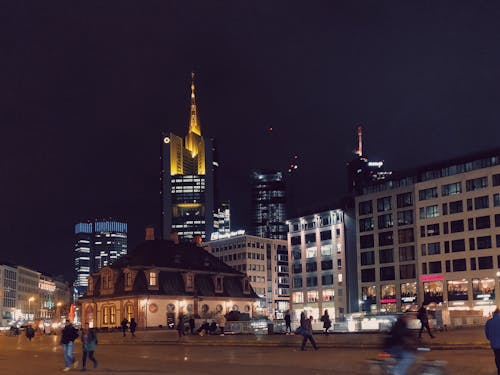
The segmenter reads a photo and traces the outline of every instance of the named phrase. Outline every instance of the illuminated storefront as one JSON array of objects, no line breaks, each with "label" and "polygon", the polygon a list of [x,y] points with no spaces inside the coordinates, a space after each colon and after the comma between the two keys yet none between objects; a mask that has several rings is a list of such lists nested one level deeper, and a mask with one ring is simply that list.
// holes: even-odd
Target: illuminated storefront
[{"label": "illuminated storefront", "polygon": [[388,285],[382,285],[381,288],[381,297],[380,301],[381,305],[381,311],[384,312],[396,312],[397,308],[397,306],[396,301],[397,303],[396,294],[396,287],[393,283]]},{"label": "illuminated storefront", "polygon": [[417,298],[417,284],[416,282],[412,282],[410,283],[405,283],[401,284],[400,288],[401,306],[401,311],[405,311],[411,308],[412,305],[416,304]]}]

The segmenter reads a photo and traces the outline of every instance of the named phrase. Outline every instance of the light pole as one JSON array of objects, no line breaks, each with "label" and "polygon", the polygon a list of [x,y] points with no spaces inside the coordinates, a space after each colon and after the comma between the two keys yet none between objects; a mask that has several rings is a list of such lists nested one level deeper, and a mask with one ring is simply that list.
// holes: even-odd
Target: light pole
[{"label": "light pole", "polygon": [[30,320],[31,314],[31,302],[32,302],[36,299],[33,296],[28,299],[29,304],[28,313],[28,321]]}]

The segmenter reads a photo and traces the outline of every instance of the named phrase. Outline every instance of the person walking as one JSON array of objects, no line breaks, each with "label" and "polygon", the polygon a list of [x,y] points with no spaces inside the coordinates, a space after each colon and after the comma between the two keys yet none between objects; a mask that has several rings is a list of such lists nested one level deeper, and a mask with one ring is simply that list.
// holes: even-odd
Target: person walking
[{"label": "person walking", "polygon": [[414,352],[416,347],[416,342],[414,335],[408,327],[407,322],[409,318],[405,315],[399,317],[392,327],[388,336],[384,344],[384,350],[396,359],[396,363],[394,366],[394,374],[402,375],[406,375],[416,359]]},{"label": "person walking", "polygon": [[79,337],[78,330],[74,327],[68,318],[65,323],[65,326],[62,331],[61,336],[61,340],[60,342],[63,347],[63,351],[65,363],[65,367],[62,371],[69,371],[71,368],[72,363],[76,369],[79,363],[75,359],[73,351],[74,345],[74,341]]},{"label": "person walking", "polygon": [[125,337],[126,336],[126,332],[128,327],[128,322],[126,318],[124,318],[121,322],[122,331],[123,333],[123,337]]},{"label": "person walking", "polygon": [[137,322],[136,324],[135,318],[131,318],[130,323],[130,331],[132,336],[135,337],[135,333],[137,326]]},{"label": "person walking", "polygon": [[224,315],[225,314],[221,314],[219,318],[218,323],[220,331],[220,336],[224,336],[224,332],[226,323],[226,319]]},{"label": "person walking", "polygon": [[496,368],[497,366],[497,374],[500,375],[500,309],[497,308],[493,313],[491,318],[486,322],[485,329],[485,334],[487,338],[494,353]]},{"label": "person walking", "polygon": [[426,308],[424,304],[423,302],[417,313],[417,319],[419,319],[421,323],[421,326],[418,337],[419,339],[422,337],[422,333],[425,328],[431,338],[435,338],[435,337],[431,332],[429,325],[428,317]]},{"label": "person walking", "polygon": [[194,334],[195,322],[194,318],[192,317],[194,316],[190,316],[189,320],[188,320],[190,332],[192,336]]},{"label": "person walking", "polygon": [[285,314],[284,319],[286,327],[285,328],[285,332],[286,334],[290,334],[292,333],[291,326],[291,317],[290,312],[288,309]]},{"label": "person walking", "polygon": [[324,334],[328,335],[328,331],[331,327],[331,321],[329,317],[328,310],[326,309],[325,308],[323,316],[321,318],[322,323],[323,321]]},{"label": "person walking", "polygon": [[312,327],[312,322],[313,318],[311,315],[308,319],[304,319],[303,325],[301,325],[300,333],[303,337],[301,348],[301,351],[305,351],[305,347],[307,343],[308,339],[310,341],[312,345],[315,350],[319,350],[313,336]]},{"label": "person walking", "polygon": [[184,316],[181,314],[179,314],[177,328],[179,340],[182,336],[185,336]]},{"label": "person walking", "polygon": [[29,341],[31,342],[32,339],[35,335],[35,331],[32,326],[33,325],[29,325],[26,329],[25,334]]},{"label": "person walking", "polygon": [[97,342],[98,344],[97,336],[96,332],[94,328],[89,328],[89,323],[85,323],[84,327],[82,330],[82,335],[81,339],[82,343],[82,366],[81,371],[86,371],[86,366],[87,356],[93,363],[93,367],[97,369],[98,363],[94,356],[94,351],[95,353]]}]

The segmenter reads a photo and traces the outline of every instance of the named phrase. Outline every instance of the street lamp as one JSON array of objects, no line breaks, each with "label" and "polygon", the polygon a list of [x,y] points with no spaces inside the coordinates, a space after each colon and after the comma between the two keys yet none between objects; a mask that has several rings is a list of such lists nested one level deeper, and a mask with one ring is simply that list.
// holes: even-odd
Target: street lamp
[{"label": "street lamp", "polygon": [[36,299],[33,296],[28,299],[29,304],[28,313],[28,320],[30,320],[31,314],[31,302],[32,302]]}]

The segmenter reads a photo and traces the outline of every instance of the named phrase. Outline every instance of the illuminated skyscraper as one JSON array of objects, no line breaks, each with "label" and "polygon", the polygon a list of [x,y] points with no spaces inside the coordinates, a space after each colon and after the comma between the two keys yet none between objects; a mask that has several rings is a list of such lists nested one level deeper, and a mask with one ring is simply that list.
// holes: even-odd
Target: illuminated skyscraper
[{"label": "illuminated skyscraper", "polygon": [[211,139],[202,137],[200,122],[198,117],[195,96],[194,74],[193,72],[191,88],[191,107],[188,133],[184,139],[173,133],[163,133],[161,151],[161,199],[162,207],[161,218],[163,239],[169,239],[171,231],[177,231],[180,241],[188,241],[197,236],[202,238],[209,237],[213,230],[214,199],[213,158],[213,148]]},{"label": "illuminated skyscraper", "polygon": [[286,202],[285,185],[282,172],[276,171],[268,172],[253,172],[253,186],[252,190],[254,211],[254,231],[256,236],[261,237],[275,239],[287,239],[286,213],[285,206]]},{"label": "illuminated skyscraper", "polygon": [[80,296],[85,292],[88,284],[87,277],[101,268],[110,264],[121,256],[127,253],[127,223],[110,220],[96,220],[92,222],[83,222],[75,224],[75,280],[74,285]]}]

